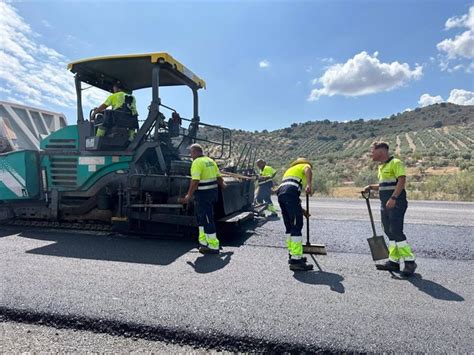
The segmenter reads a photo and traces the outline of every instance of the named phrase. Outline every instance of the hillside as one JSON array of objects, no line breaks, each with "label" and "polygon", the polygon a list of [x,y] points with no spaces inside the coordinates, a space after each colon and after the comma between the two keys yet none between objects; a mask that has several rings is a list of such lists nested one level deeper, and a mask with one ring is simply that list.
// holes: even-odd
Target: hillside
[{"label": "hillside", "polygon": [[339,186],[359,186],[374,181],[374,166],[369,157],[370,146],[373,141],[380,140],[388,142],[393,153],[402,157],[412,176],[411,183],[414,190],[418,190],[428,177],[474,170],[474,106],[461,106],[448,103],[441,103],[397,114],[377,120],[367,120],[360,119],[347,122],[316,121],[294,124],[290,127],[273,131],[251,132],[243,130],[232,130],[234,163],[246,143],[252,144],[258,152],[257,156],[265,159],[271,165],[278,169],[280,176],[286,165],[300,155],[315,161],[316,173],[319,177],[319,191],[329,193],[330,189]]}]

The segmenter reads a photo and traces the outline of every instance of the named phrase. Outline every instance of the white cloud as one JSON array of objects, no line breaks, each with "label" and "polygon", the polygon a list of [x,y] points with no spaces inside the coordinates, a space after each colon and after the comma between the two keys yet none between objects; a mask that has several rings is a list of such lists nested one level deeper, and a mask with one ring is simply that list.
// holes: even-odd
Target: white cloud
[{"label": "white cloud", "polygon": [[259,63],[259,67],[262,68],[268,68],[270,66],[270,62],[268,60],[264,59],[263,61],[262,59]]},{"label": "white cloud", "polygon": [[470,6],[469,13],[458,17],[455,16],[448,19],[445,24],[445,29],[448,30],[458,27],[464,27],[469,28],[474,31],[474,6]]},{"label": "white cloud", "polygon": [[437,49],[447,55],[448,59],[453,59],[461,57],[474,59],[474,31],[466,31],[461,34],[456,36],[454,39],[448,38],[437,44]]},{"label": "white cloud", "polygon": [[461,89],[455,89],[451,90],[450,95],[447,101],[455,104],[462,105],[474,105],[474,92],[469,91]]},{"label": "white cloud", "polygon": [[[448,98],[447,102],[459,105],[474,105],[474,92],[469,91],[462,89],[452,89]],[[422,107],[430,105],[437,103],[440,103],[445,101],[440,95],[436,96],[432,96],[428,94],[423,94],[420,98],[418,102]]]},{"label": "white cloud", "polygon": [[[53,105],[63,107],[76,107],[76,97],[73,76],[66,68],[68,60],[65,56],[55,50],[39,42],[40,37],[24,20],[10,3],[0,2],[0,54],[0,92],[9,93],[8,100],[32,105],[43,106]],[[95,106],[102,102],[108,93],[97,89],[92,89],[83,92],[84,105]]]},{"label": "white cloud", "polygon": [[[456,34],[454,38],[446,38],[437,44],[437,48],[440,53],[439,64],[442,71],[452,72],[461,69],[463,69],[469,73],[473,71],[471,69],[474,64],[472,60],[474,57],[474,6],[471,6],[467,14],[460,16],[449,18],[445,24],[445,29],[450,30],[456,28],[461,28],[466,29],[461,33]],[[467,58],[468,64],[455,64],[455,70],[450,67],[451,62],[466,61]]]},{"label": "white cloud", "polygon": [[418,65],[413,69],[406,63],[400,63],[396,61],[391,63],[383,63],[378,58],[378,52],[375,52],[372,56],[363,50],[345,63],[339,63],[330,66],[321,77],[313,80],[313,84],[319,84],[323,86],[312,90],[308,99],[310,101],[316,101],[322,96],[344,95],[345,96],[358,96],[393,90],[405,84],[411,80],[419,79],[422,75],[423,67]]},{"label": "white cloud", "polygon": [[418,102],[418,104],[422,107],[423,107],[435,104],[436,103],[440,103],[444,101],[441,96],[432,96],[428,94],[422,94]]}]

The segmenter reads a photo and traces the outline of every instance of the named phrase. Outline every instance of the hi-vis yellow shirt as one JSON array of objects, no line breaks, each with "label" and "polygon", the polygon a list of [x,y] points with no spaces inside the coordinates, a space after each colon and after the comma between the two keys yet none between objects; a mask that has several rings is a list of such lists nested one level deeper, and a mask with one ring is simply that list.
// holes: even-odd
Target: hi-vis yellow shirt
[{"label": "hi-vis yellow shirt", "polygon": [[[276,172],[276,170],[270,166],[269,165],[265,165],[265,166],[260,172],[260,176],[263,177],[273,177]],[[267,180],[259,182],[259,185],[271,182],[273,181],[270,179]]]},{"label": "hi-vis yellow shirt", "polygon": [[210,158],[205,156],[201,156],[193,160],[191,168],[191,176],[192,180],[199,180],[198,190],[207,190],[219,187],[217,186],[217,178],[221,176],[217,165],[214,160]]},{"label": "hi-vis yellow shirt", "polygon": [[394,157],[390,157],[388,161],[384,163],[379,165],[378,169],[379,191],[395,190],[396,185],[400,176],[406,176],[406,172],[405,167],[402,161]]},{"label": "hi-vis yellow shirt", "polygon": [[286,185],[292,185],[299,188],[299,190],[306,186],[307,182],[306,176],[304,171],[307,167],[311,168],[311,165],[303,163],[302,164],[298,164],[290,168],[284,173],[281,186]]},{"label": "hi-vis yellow shirt", "polygon": [[126,92],[120,91],[109,96],[104,103],[107,107],[111,105],[113,110],[116,110],[120,108],[124,105],[126,96],[132,96],[133,99],[131,105],[130,104],[130,109],[133,115],[138,115],[137,109],[136,106],[136,101],[135,96],[131,95],[124,93]]}]

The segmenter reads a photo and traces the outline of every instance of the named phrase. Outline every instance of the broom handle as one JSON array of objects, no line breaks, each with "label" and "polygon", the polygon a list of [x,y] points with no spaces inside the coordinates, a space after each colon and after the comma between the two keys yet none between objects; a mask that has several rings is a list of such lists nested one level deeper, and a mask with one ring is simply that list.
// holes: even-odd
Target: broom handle
[{"label": "broom handle", "polygon": [[309,237],[310,232],[309,221],[309,194],[306,194],[306,228],[307,240],[307,244],[310,244]]},{"label": "broom handle", "polygon": [[361,193],[363,197],[366,201],[367,206],[369,214],[374,238],[376,235],[376,233],[375,226],[372,213],[369,199],[370,197],[370,190],[367,195],[363,192],[361,192]]}]

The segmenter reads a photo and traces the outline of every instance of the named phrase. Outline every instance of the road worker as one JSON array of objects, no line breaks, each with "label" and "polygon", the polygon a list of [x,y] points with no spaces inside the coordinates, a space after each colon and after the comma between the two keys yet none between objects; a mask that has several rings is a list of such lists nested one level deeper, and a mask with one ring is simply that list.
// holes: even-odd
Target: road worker
[{"label": "road worker", "polygon": [[199,251],[204,254],[218,254],[220,246],[216,234],[216,228],[214,218],[214,205],[218,199],[218,188],[224,189],[226,185],[222,178],[217,165],[214,160],[204,155],[202,146],[198,144],[194,144],[190,146],[190,155],[193,160],[191,168],[191,182],[187,194],[182,200],[182,204],[187,204],[194,195],[195,208],[199,231]]},{"label": "road worker", "polygon": [[256,202],[260,204],[263,203],[267,204],[266,210],[273,216],[277,216],[277,211],[274,206],[272,202],[271,198],[273,183],[273,179],[276,174],[276,170],[267,164],[265,160],[259,158],[256,163],[259,170],[258,183],[258,189],[256,198]]},{"label": "road worker", "polygon": [[364,188],[365,193],[371,190],[379,191],[379,195],[381,203],[381,218],[384,231],[389,239],[389,260],[383,265],[376,265],[379,270],[400,271],[400,263],[404,261],[403,275],[409,276],[414,273],[417,266],[415,262],[415,255],[412,250],[403,231],[404,220],[404,216],[408,206],[405,188],[406,180],[406,174],[405,167],[402,161],[394,157],[389,154],[389,145],[384,142],[375,142],[371,148],[372,160],[380,163],[378,169],[378,184],[369,185]]},{"label": "road worker", "polygon": [[282,182],[279,186],[277,193],[279,203],[286,231],[286,240],[289,253],[289,269],[295,271],[307,271],[313,269],[313,265],[307,264],[306,259],[303,255],[302,230],[304,213],[309,213],[309,211],[304,211],[301,205],[300,195],[302,190],[307,194],[312,195],[312,164],[306,158],[299,158],[290,164],[290,168],[284,173]]},{"label": "road worker", "polygon": [[[126,112],[132,116],[138,116],[136,105],[136,100],[134,96],[128,93],[126,93],[124,87],[121,82],[114,82],[112,89],[113,93],[106,99],[104,103],[94,110],[91,116],[94,117],[98,114],[101,113],[109,107],[111,106],[113,110]],[[107,132],[107,127],[100,126],[96,132],[96,136],[101,137],[105,136]],[[129,140],[131,141],[135,137],[136,131],[133,129],[129,129]]]}]

